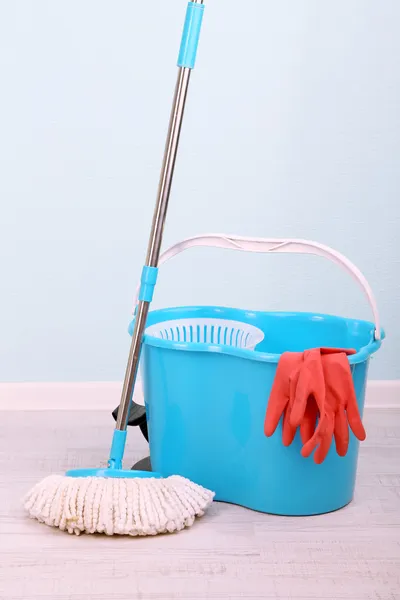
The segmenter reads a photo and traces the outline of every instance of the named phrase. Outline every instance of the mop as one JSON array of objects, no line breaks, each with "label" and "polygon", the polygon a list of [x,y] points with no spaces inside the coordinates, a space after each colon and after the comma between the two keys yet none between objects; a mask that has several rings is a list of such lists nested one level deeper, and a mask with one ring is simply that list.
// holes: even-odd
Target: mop
[{"label": "mop", "polygon": [[126,441],[128,420],[139,364],[141,348],[149,309],[157,279],[158,265],[166,216],[191,72],[194,67],[204,8],[202,0],[193,0],[188,6],[178,62],[179,69],[160,180],[145,264],[142,272],[140,292],[130,350],[107,469],[83,469],[67,471],[65,475],[52,475],[38,483],[28,494],[25,500],[25,507],[31,517],[50,526],[58,528],[71,534],[96,533],[140,536],[179,531],[192,525],[196,517],[202,516],[214,497],[212,492],[180,476],[170,476],[163,479],[161,474],[142,471],[123,470],[122,465]]}]

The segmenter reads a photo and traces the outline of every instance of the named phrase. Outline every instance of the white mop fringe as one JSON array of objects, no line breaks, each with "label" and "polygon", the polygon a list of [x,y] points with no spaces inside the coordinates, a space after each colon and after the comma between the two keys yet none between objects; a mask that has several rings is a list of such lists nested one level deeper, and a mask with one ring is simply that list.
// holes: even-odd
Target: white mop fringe
[{"label": "white mop fringe", "polygon": [[25,507],[30,517],[49,526],[78,535],[82,533],[94,534],[142,536],[176,532],[193,525],[195,517],[201,517],[214,498],[214,493],[180,476],[172,476],[164,479],[148,478],[112,478],[90,477],[75,478],[53,474],[35,485],[25,498]]}]

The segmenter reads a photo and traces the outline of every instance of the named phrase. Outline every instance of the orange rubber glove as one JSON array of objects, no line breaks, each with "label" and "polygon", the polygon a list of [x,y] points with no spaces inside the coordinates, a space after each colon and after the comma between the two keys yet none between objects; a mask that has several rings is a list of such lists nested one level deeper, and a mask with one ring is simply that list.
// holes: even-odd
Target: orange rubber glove
[{"label": "orange rubber glove", "polygon": [[[302,421],[300,427],[301,436],[303,444],[306,444],[313,436],[316,430],[316,425],[319,415],[318,406],[312,398],[310,398],[307,404],[303,420]],[[357,352],[353,349],[320,348],[320,352],[321,356],[343,353],[347,356],[352,355]],[[324,369],[324,379],[326,379],[326,374]],[[330,398],[326,398],[327,402]],[[325,385],[326,387],[326,380]]]},{"label": "orange rubber glove", "polygon": [[264,426],[264,432],[267,437],[271,437],[274,433],[282,416],[284,417],[283,430],[283,442],[285,446],[290,445],[294,438],[297,429],[292,427],[289,420],[290,410],[289,404],[295,388],[293,381],[298,375],[301,366],[303,362],[303,353],[295,353],[287,352],[282,354],[278,364],[276,373],[268,402]]},{"label": "orange rubber glove", "polygon": [[[305,414],[309,415],[308,402],[310,398],[314,398],[318,412],[323,413],[325,404],[325,386],[319,348],[301,353],[284,353],[280,359],[268,403],[264,427],[265,436],[269,437],[273,435],[280,420],[283,415],[283,445],[288,446],[293,442],[298,426],[305,429],[303,435],[307,438],[311,420],[302,422]],[[315,418],[312,433],[315,428]]]},{"label": "orange rubber glove", "polygon": [[302,440],[306,439],[310,434],[318,439],[325,429],[325,424],[321,418],[316,428],[317,415],[325,415],[326,392],[324,375],[321,358],[321,349],[312,349],[304,352],[304,361],[297,378],[297,386],[292,390],[293,395],[291,399],[291,409],[289,418],[291,426],[296,430],[300,426]]},{"label": "orange rubber glove", "polygon": [[365,433],[359,413],[349,363],[347,357],[356,351],[328,348],[307,350],[303,353],[284,353],[279,362],[267,409],[264,427],[265,435],[269,437],[274,433],[281,417],[283,416],[283,443],[286,447],[291,444],[299,426],[303,444],[302,455],[308,458],[315,449],[314,460],[318,465],[324,461],[329,451],[334,436],[338,454],[343,457],[348,451],[349,435],[347,421],[358,439],[365,440]]},{"label": "orange rubber glove", "polygon": [[348,357],[349,353],[354,355],[355,351],[323,352],[322,349],[321,354],[326,390],[326,408],[325,415],[320,420],[326,425],[317,433],[318,427],[315,433],[308,441],[303,439],[302,456],[309,457],[318,444],[313,460],[318,464],[323,463],[328,453],[334,436],[337,454],[343,457],[347,454],[349,442],[349,425],[355,436],[361,441],[365,440],[366,435],[359,412]]}]

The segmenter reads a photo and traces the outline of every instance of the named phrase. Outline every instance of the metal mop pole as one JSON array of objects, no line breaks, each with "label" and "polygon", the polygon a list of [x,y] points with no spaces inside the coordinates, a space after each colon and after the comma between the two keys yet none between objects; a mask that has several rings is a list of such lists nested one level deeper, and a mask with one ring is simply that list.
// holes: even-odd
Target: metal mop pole
[{"label": "metal mop pole", "polygon": [[128,361],[125,376],[109,463],[109,468],[121,468],[123,454],[126,438],[126,433],[128,416],[138,370],[142,342],[146,325],[147,316],[152,298],[157,276],[157,269],[173,177],[191,72],[194,67],[204,8],[202,0],[193,0],[188,6],[178,62],[179,69],[161,172],[156,203],[148,246],[146,261],[142,274],[142,281]]}]

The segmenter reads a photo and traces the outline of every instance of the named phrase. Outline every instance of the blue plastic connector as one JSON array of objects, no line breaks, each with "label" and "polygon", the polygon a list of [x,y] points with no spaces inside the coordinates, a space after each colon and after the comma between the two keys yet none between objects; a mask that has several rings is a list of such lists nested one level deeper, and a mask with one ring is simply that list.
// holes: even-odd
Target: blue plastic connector
[{"label": "blue plastic connector", "polygon": [[126,443],[127,431],[116,430],[114,432],[112,444],[110,452],[110,456],[108,464],[109,469],[122,469],[122,462]]},{"label": "blue plastic connector", "polygon": [[193,69],[195,65],[198,46],[205,5],[192,2],[189,2],[186,15],[183,31],[182,38],[178,60],[178,66]]},{"label": "blue plastic connector", "polygon": [[141,282],[141,286],[139,294],[139,301],[151,302],[153,298],[154,290],[157,280],[158,272],[158,268],[152,267],[144,266],[142,271]]}]

